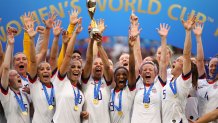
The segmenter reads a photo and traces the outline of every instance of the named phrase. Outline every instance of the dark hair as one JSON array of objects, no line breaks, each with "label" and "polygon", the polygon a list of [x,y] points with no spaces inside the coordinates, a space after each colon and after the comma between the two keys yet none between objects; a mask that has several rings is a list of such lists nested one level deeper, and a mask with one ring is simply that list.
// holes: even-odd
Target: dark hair
[{"label": "dark hair", "polygon": [[80,51],[79,50],[75,50],[74,49],[73,54],[76,53],[77,53],[81,56],[82,55]]},{"label": "dark hair", "polygon": [[122,66],[119,66],[115,69],[114,74],[114,78],[116,74],[119,69],[123,69],[127,71],[128,74],[128,69],[126,67]]},{"label": "dark hair", "polygon": [[192,77],[192,87],[195,89],[197,89],[198,83],[198,72],[196,64],[195,65],[192,61],[191,63],[191,67]]}]

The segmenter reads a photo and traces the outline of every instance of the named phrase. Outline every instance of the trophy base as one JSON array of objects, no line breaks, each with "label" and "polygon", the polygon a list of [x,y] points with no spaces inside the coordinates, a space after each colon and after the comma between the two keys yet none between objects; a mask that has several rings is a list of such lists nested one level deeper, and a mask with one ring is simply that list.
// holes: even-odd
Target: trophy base
[{"label": "trophy base", "polygon": [[101,32],[100,31],[98,28],[93,28],[90,33],[90,38],[93,38],[93,35]]}]

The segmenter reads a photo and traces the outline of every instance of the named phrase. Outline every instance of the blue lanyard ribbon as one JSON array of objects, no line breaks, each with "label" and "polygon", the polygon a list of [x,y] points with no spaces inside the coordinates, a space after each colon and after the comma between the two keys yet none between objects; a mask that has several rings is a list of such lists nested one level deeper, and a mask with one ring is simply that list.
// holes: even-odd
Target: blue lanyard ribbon
[{"label": "blue lanyard ribbon", "polygon": [[117,111],[122,111],[122,94],[123,90],[120,90],[119,101],[119,106],[116,106],[114,100],[115,102],[115,88],[112,93],[112,102],[114,103],[114,107],[115,107]]},{"label": "blue lanyard ribbon", "polygon": [[177,93],[177,89],[176,82],[177,79],[175,79],[173,84],[173,86],[171,81],[170,83],[170,87],[174,95],[178,94]]},{"label": "blue lanyard ribbon", "polygon": [[48,103],[48,105],[52,105],[53,101],[54,93],[54,89],[52,84],[52,86],[50,95],[50,99],[47,91],[47,90],[44,84],[42,83],[43,88],[46,98],[46,99]]},{"label": "blue lanyard ribbon", "polygon": [[21,79],[27,82],[28,82],[28,79],[21,75],[20,74]]},{"label": "blue lanyard ribbon", "polygon": [[75,90],[73,86],[74,95],[75,99],[74,102],[75,100],[75,106],[77,106],[79,104],[80,92],[78,88],[77,89],[77,95]]},{"label": "blue lanyard ribbon", "polygon": [[101,78],[98,82],[97,88],[96,86],[96,82],[94,85],[94,99],[98,99],[98,95],[100,90],[101,84]]},{"label": "blue lanyard ribbon", "polygon": [[154,83],[152,83],[149,88],[147,92],[146,91],[146,87],[144,85],[144,94],[143,103],[149,103],[150,101],[150,96],[149,98],[150,94],[150,93],[154,85]]},{"label": "blue lanyard ribbon", "polygon": [[26,112],[26,109],[23,102],[22,94],[20,92],[20,99],[18,96],[14,91],[15,97],[18,103],[20,108],[21,108],[22,112]]}]

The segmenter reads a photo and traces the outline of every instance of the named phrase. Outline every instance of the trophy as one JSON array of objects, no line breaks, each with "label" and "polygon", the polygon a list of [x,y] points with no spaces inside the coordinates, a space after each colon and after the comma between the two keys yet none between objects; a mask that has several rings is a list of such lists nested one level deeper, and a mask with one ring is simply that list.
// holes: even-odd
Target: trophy
[{"label": "trophy", "polygon": [[96,8],[96,0],[87,0],[87,6],[89,15],[91,19],[91,27],[92,29],[90,33],[90,37],[92,38],[94,34],[99,33],[100,33],[99,29],[98,29],[96,21],[94,19],[94,15]]}]

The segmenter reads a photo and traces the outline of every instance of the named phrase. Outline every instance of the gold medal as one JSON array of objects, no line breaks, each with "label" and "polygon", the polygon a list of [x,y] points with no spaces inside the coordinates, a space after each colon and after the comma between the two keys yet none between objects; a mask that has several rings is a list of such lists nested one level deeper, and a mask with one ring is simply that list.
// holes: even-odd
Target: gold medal
[{"label": "gold medal", "polygon": [[174,98],[177,98],[177,94],[174,94]]},{"label": "gold medal", "polygon": [[77,110],[79,109],[77,105],[75,105],[74,108],[75,111],[79,111]]},{"label": "gold medal", "polygon": [[118,111],[118,115],[121,116],[123,115],[123,112],[122,111]]},{"label": "gold medal", "polygon": [[98,99],[93,99],[93,102],[96,106],[98,103]]},{"label": "gold medal", "polygon": [[22,114],[26,116],[27,116],[28,112],[27,114],[27,111],[23,111]]},{"label": "gold medal", "polygon": [[49,105],[48,109],[51,110],[53,110],[54,106],[53,108],[53,105]]},{"label": "gold medal", "polygon": [[147,108],[149,108],[149,103],[144,103],[144,107]]}]

